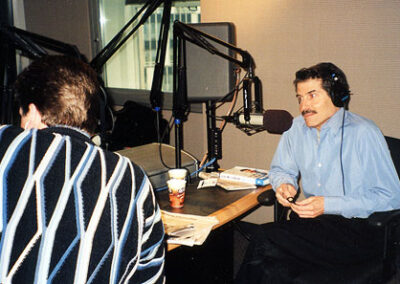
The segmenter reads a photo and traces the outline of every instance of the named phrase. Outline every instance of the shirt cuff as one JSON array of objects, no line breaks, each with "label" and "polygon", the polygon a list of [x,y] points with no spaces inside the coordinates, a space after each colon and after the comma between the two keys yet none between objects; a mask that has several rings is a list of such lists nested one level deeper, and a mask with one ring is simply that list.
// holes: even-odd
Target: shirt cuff
[{"label": "shirt cuff", "polygon": [[342,215],[342,210],[343,208],[341,207],[342,201],[342,197],[338,197],[331,196],[327,197],[324,197],[324,214]]},{"label": "shirt cuff", "polygon": [[274,191],[276,191],[276,190],[280,185],[285,184],[289,184],[293,185],[297,192],[298,188],[298,184],[293,179],[289,178],[278,178],[280,179],[271,180],[271,186],[272,186]]}]

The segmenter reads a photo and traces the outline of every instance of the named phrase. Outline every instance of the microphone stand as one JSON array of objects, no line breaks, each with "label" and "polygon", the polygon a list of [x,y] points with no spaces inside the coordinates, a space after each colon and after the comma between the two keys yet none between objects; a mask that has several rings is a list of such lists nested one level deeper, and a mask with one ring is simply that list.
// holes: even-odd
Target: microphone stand
[{"label": "microphone stand", "polygon": [[161,25],[160,29],[159,44],[157,48],[155,67],[154,69],[152,85],[150,93],[150,100],[152,109],[156,111],[160,111],[162,107],[162,83],[165,61],[168,39],[168,35],[170,23],[171,5],[171,0],[165,1]]},{"label": "microphone stand", "polygon": [[84,55],[79,52],[78,48],[74,45],[69,44],[30,32],[14,27],[6,25],[2,25],[0,29],[1,60],[0,63],[1,69],[0,73],[1,81],[1,110],[0,124],[14,123],[12,119],[16,117],[17,110],[13,110],[13,90],[12,86],[16,78],[17,72],[15,58],[15,50],[19,50],[23,56],[32,59],[38,59],[48,54],[46,49],[65,54],[82,59],[84,59]]},{"label": "microphone stand", "polygon": [[215,158],[214,163],[208,166],[207,171],[209,172],[218,171],[219,167],[217,160],[222,158],[222,141],[221,130],[216,127],[216,111],[214,102],[211,101],[207,101],[206,104],[207,129],[208,159],[211,160]]},{"label": "microphone stand", "polygon": [[181,39],[178,35],[178,31],[174,27],[173,34],[173,111],[175,131],[175,156],[176,168],[181,168],[182,164],[181,159],[181,151],[183,148],[183,122],[187,120],[187,112],[189,107],[187,101],[187,89],[186,66],[186,46],[185,41]]},{"label": "microphone stand", "polygon": [[262,93],[263,95],[262,88],[262,84],[260,79],[256,76],[254,76],[253,80],[254,84],[254,88],[255,94],[254,101],[255,111],[259,113],[262,113],[263,111],[263,100]]},{"label": "microphone stand", "polygon": [[[0,124],[5,124],[13,122],[13,106],[12,108],[13,95],[11,86],[15,80],[17,74],[16,61],[16,50],[12,45],[8,44],[8,40],[1,30],[0,35],[0,105]],[[4,0],[0,2],[0,21],[3,31],[3,25],[7,24],[12,26],[13,22],[13,5],[11,0]]]},{"label": "microphone stand", "polygon": [[[188,41],[208,51],[212,54],[219,56],[236,64],[249,71],[249,78],[253,80],[254,61],[249,53],[231,44],[203,32],[179,21],[175,21],[173,28],[174,39],[173,64],[173,114],[175,118],[175,140],[176,162],[176,168],[181,168],[181,151],[183,148],[183,122],[187,120],[187,113],[189,108],[187,100],[186,58],[186,54],[185,41]],[[216,160],[222,158],[221,141],[221,132],[217,130],[215,123],[215,104],[207,101],[206,109],[207,115],[208,160],[216,158],[214,164],[209,167],[213,170],[218,170],[219,166]],[[240,55],[243,60],[239,60],[232,56],[221,52],[208,41],[212,41],[220,45],[227,47]]]}]

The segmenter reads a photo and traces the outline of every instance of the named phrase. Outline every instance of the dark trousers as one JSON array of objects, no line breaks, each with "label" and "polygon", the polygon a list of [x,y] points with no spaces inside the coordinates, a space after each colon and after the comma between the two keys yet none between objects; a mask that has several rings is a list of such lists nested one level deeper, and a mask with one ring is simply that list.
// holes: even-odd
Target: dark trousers
[{"label": "dark trousers", "polygon": [[311,219],[300,218],[295,214],[291,214],[291,219],[282,223],[271,223],[260,225],[259,230],[254,236],[248,248],[243,262],[236,279],[236,283],[345,283],[379,283],[379,279],[363,279],[364,272],[370,263],[383,259],[383,243],[384,237],[383,230],[369,225],[367,220],[355,218],[349,219],[334,215],[324,215]]}]

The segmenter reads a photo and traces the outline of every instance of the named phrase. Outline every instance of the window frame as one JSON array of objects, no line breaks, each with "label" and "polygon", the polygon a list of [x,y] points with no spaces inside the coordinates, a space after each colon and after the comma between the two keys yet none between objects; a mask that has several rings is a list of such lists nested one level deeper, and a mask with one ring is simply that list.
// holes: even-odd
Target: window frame
[{"label": "window frame", "polygon": [[[111,98],[114,106],[123,106],[126,101],[130,100],[148,107],[151,107],[150,98],[150,90],[144,89],[123,88],[111,87],[106,87],[107,92]],[[90,28],[91,40],[91,44],[92,58],[102,50],[100,18],[100,1],[94,0],[90,0],[89,3]],[[162,92],[163,98],[163,110],[172,110],[173,92]],[[192,103],[190,111],[200,113],[202,112],[202,103]],[[169,31],[169,33],[172,33],[172,26]],[[104,72],[100,75],[104,78]]]}]

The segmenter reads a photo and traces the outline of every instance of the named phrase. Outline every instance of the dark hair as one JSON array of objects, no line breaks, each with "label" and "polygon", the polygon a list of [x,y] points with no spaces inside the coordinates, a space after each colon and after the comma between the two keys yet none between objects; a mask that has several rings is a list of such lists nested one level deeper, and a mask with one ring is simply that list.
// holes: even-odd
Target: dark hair
[{"label": "dark hair", "polygon": [[29,109],[29,104],[33,103],[42,115],[42,122],[49,126],[60,125],[66,125],[76,127],[84,130],[90,133],[94,133],[98,125],[99,105],[99,93],[100,87],[96,72],[86,63],[76,58],[65,56],[46,56],[31,63],[18,77],[15,84],[16,100],[22,110],[23,114],[27,113]]},{"label": "dark hair", "polygon": [[297,90],[297,83],[305,81],[309,79],[322,79],[322,87],[330,96],[334,105],[338,107],[344,107],[347,109],[350,101],[350,97],[351,93],[349,87],[346,77],[343,71],[332,63],[319,63],[319,64],[312,66],[308,68],[303,68],[296,72],[296,77],[293,83]]}]

